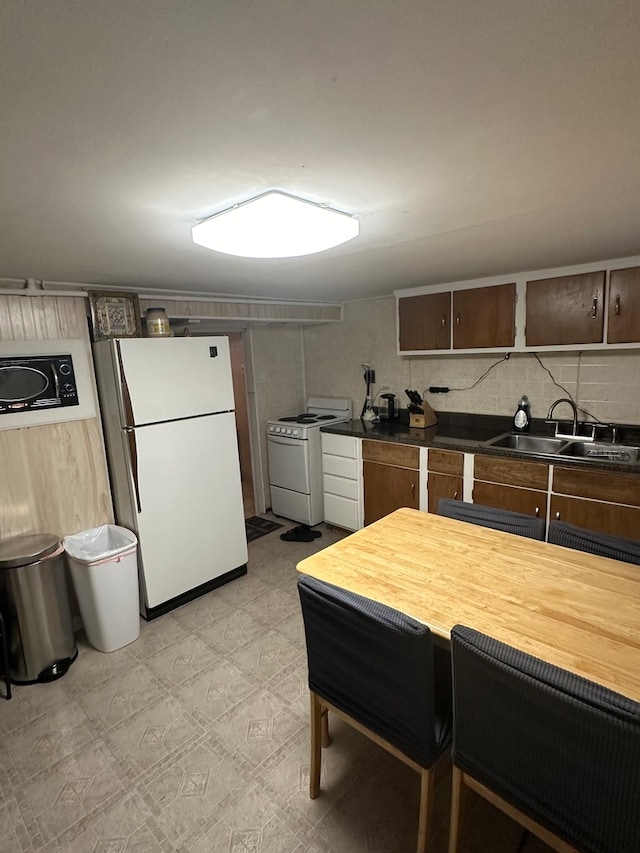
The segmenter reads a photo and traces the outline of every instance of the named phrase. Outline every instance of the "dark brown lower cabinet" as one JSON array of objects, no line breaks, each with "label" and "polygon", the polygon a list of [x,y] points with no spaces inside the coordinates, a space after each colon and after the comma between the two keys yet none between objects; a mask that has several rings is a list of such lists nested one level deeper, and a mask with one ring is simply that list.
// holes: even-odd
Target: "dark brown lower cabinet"
[{"label": "dark brown lower cabinet", "polygon": [[362,445],[364,493],[364,524],[367,525],[402,507],[419,508],[419,448],[389,442],[365,440]]},{"label": "dark brown lower cabinet", "polygon": [[551,507],[550,520],[561,520],[594,531],[630,539],[640,540],[640,508],[638,507],[607,503],[554,494],[551,498]]},{"label": "dark brown lower cabinet", "polygon": [[408,469],[377,463],[364,461],[363,465],[364,485],[364,520],[365,526],[402,507],[407,507],[419,509],[419,474],[417,470]]},{"label": "dark brown lower cabinet", "polygon": [[637,475],[617,472],[613,473],[574,468],[558,467],[554,469],[550,519],[558,519],[592,530],[636,540],[640,539],[640,479]]},{"label": "dark brown lower cabinet", "polygon": [[487,506],[510,510],[537,517],[546,518],[547,493],[529,489],[479,481],[475,480],[473,488],[473,502]]},{"label": "dark brown lower cabinet", "polygon": [[537,517],[545,518],[547,505],[548,476],[549,468],[545,463],[527,462],[517,459],[475,455],[474,467],[473,501],[479,504],[519,512]]},{"label": "dark brown lower cabinet", "polygon": [[454,476],[430,472],[429,471],[427,488],[428,490],[428,512],[437,514],[439,501],[443,499],[463,500],[463,478],[460,476]]}]

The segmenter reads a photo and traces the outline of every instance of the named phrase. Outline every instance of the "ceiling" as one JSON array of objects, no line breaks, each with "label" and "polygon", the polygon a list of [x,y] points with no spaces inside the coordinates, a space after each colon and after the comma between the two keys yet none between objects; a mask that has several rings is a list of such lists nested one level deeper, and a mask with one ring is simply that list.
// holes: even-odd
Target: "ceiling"
[{"label": "ceiling", "polygon": [[[396,289],[640,254],[640,4],[635,0],[228,0],[5,0],[0,5],[0,164],[0,277],[116,287],[313,301],[343,301],[388,294]],[[297,259],[262,260],[233,258],[192,244],[193,223],[272,188],[327,204],[359,218],[361,236],[333,250]]]}]

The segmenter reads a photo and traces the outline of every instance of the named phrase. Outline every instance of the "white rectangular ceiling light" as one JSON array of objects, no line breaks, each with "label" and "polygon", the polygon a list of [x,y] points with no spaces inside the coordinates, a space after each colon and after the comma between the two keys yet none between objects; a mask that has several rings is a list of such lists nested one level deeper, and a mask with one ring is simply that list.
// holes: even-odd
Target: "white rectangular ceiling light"
[{"label": "white rectangular ceiling light", "polygon": [[359,234],[359,221],[350,215],[276,191],[271,191],[253,199],[234,206],[203,221],[192,228],[193,241],[197,244],[216,251],[237,256],[255,258],[272,258],[295,257],[323,251],[346,242]]}]

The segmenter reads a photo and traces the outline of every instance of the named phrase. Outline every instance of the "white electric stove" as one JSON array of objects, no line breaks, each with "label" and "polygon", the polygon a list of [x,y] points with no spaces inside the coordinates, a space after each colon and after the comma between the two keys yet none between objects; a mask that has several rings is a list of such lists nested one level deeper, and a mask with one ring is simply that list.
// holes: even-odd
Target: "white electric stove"
[{"label": "white electric stove", "polygon": [[307,411],[267,422],[267,437],[269,472],[272,508],[273,514],[312,526],[324,521],[322,461],[320,427],[350,420],[352,416],[351,399],[341,398],[311,397],[307,401]]}]

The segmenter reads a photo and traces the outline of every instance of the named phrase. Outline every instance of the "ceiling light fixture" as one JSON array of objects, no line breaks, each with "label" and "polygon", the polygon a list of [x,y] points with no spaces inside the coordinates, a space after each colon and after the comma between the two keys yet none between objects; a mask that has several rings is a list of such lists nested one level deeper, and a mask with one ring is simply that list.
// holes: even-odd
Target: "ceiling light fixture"
[{"label": "ceiling light fixture", "polygon": [[323,251],[341,244],[359,235],[359,222],[351,216],[318,204],[276,191],[269,192],[210,217],[192,228],[193,241],[197,244],[219,252],[243,257],[262,258],[296,257]]}]

